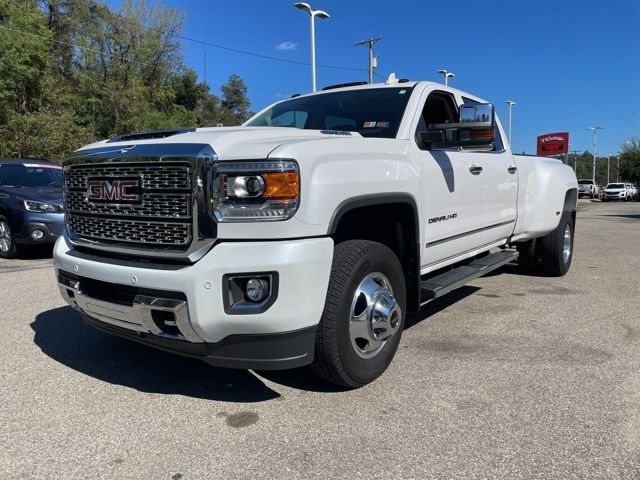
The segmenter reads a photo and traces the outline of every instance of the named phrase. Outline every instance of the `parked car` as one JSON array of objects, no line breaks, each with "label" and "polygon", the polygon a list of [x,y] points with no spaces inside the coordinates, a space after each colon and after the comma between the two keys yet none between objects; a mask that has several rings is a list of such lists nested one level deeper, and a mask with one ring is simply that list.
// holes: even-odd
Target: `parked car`
[{"label": "parked car", "polygon": [[635,185],[628,183],[630,184],[626,184],[627,190],[627,197],[629,201],[636,200],[637,198],[637,190]]},{"label": "parked car", "polygon": [[81,148],[64,161],[66,232],[54,247],[54,265],[61,294],[93,327],[168,351],[200,358],[213,365],[236,368],[281,369],[311,364],[315,372],[327,380],[350,388],[371,382],[385,371],[397,351],[407,312],[417,312],[422,305],[517,258],[523,270],[551,276],[566,275],[572,260],[578,185],[573,168],[552,159],[512,154],[493,106],[475,96],[438,83],[401,81],[392,76],[383,84],[342,86],[292,98],[267,107],[240,127],[186,129],[125,135]]},{"label": "parked car", "polygon": [[582,179],[578,181],[579,188],[578,192],[579,196],[588,196],[593,199],[597,197],[599,193],[599,189],[597,185],[594,180],[590,179]]},{"label": "parked car", "polygon": [[21,245],[53,243],[63,232],[64,224],[62,184],[62,168],[56,163],[40,159],[32,160],[0,159],[0,258],[15,258]]},{"label": "parked car", "polygon": [[623,201],[628,201],[628,191],[626,183],[608,183],[603,192],[602,201],[604,202],[616,200]]}]

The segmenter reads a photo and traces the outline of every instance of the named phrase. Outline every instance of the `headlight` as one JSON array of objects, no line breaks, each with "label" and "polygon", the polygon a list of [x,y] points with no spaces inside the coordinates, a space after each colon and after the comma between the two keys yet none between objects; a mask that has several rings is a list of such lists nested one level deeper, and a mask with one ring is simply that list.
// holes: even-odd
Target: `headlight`
[{"label": "headlight", "polygon": [[289,160],[278,160],[272,161],[267,160],[251,162],[218,162],[214,184],[212,206],[214,215],[219,222],[281,221],[291,218],[295,213],[299,204],[300,183],[298,166],[296,162]]},{"label": "headlight", "polygon": [[30,200],[22,199],[18,199],[18,202],[25,210],[33,212],[51,212],[56,213],[58,210],[55,206],[48,203]]}]

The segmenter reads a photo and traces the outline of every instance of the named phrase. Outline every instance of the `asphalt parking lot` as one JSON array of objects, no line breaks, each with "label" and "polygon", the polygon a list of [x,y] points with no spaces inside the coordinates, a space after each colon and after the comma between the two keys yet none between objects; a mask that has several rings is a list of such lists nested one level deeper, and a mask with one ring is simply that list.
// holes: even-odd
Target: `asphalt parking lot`
[{"label": "asphalt parking lot", "polygon": [[0,261],[0,352],[0,474],[2,479],[77,478],[200,479],[289,478],[640,478],[640,203],[604,203],[580,200],[573,268],[564,279],[522,276],[510,265],[426,306],[419,315],[410,317],[397,355],[388,372],[373,384],[355,391],[343,391],[317,380],[307,369],[273,373],[215,369],[203,363],[166,354],[94,331],[60,300],[49,259],[36,253],[23,260]]}]

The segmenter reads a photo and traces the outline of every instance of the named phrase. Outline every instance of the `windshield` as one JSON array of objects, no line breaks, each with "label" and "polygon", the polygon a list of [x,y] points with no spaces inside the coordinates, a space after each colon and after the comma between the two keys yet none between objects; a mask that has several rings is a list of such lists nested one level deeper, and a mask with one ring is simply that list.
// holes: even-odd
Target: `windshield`
[{"label": "windshield", "polygon": [[262,113],[245,126],[292,127],[303,129],[349,131],[357,132],[366,137],[395,138],[413,87],[400,87],[398,88],[377,88],[325,93],[292,99],[277,104]]},{"label": "windshield", "polygon": [[0,186],[29,187],[45,187],[49,186],[62,187],[62,168],[56,165],[41,164],[2,164],[0,167]]},{"label": "windshield", "polygon": [[625,188],[624,185],[625,184],[614,183],[616,184],[609,184],[604,188],[611,189],[620,189]]},{"label": "windshield", "polygon": [[593,180],[579,180],[578,184],[579,183],[581,185],[590,185],[594,183]]}]

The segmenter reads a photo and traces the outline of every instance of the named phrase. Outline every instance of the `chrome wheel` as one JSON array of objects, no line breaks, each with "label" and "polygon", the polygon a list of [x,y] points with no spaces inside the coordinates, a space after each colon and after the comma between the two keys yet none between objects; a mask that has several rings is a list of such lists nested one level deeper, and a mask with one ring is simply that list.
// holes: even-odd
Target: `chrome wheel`
[{"label": "chrome wheel", "polygon": [[568,261],[571,254],[571,228],[569,224],[567,224],[564,231],[563,248],[563,262],[566,264]]},{"label": "chrome wheel", "polygon": [[12,240],[11,233],[9,226],[6,222],[2,221],[0,224],[0,251],[3,253],[7,253],[10,249],[12,244]]},{"label": "chrome wheel", "polygon": [[374,357],[382,350],[389,339],[398,331],[401,324],[402,312],[393,294],[393,290],[390,282],[384,274],[375,272],[366,276],[356,288],[350,311],[350,340],[355,352],[362,358],[368,359]]}]

